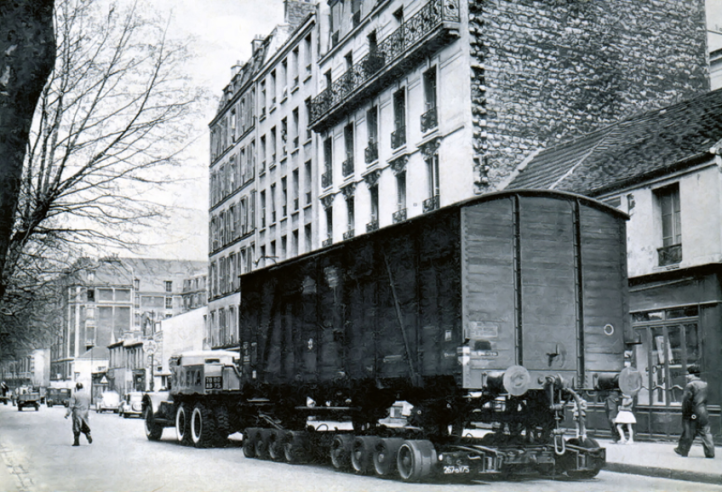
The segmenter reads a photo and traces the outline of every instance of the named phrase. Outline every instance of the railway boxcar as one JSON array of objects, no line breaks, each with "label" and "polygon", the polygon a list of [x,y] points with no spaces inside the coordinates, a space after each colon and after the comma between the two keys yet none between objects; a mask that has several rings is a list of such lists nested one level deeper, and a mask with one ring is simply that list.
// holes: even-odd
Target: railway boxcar
[{"label": "railway boxcar", "polygon": [[[629,371],[622,373],[625,335],[628,331],[625,214],[591,199],[563,193],[513,190],[473,199],[242,276],[239,333],[241,352],[237,369],[223,373],[238,380],[231,384],[219,377],[214,397],[202,392],[179,395],[155,421],[171,424],[170,412],[193,408],[204,397],[208,426],[217,428],[212,416],[221,411],[229,423],[223,432],[243,429],[245,455],[293,461],[312,458],[313,451],[329,456],[336,468],[350,467],[358,473],[398,474],[404,480],[419,480],[436,473],[470,475],[508,471],[541,471],[593,477],[604,463],[604,450],[586,435],[580,391],[620,381],[626,392],[634,391]],[[406,401],[413,407],[405,426],[392,428],[378,424],[395,401]],[[559,425],[566,407],[577,407],[577,437],[566,440]],[[307,427],[309,419],[350,422],[352,430]],[[482,437],[469,437],[464,431],[480,423],[487,433]]]}]

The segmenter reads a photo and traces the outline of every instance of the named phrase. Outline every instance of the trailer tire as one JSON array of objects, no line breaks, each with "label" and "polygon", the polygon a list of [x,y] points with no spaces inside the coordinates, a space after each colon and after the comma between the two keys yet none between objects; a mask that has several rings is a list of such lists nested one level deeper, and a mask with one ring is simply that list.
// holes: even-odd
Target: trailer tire
[{"label": "trailer tire", "polygon": [[190,425],[191,437],[193,444],[196,448],[207,448],[213,446],[216,436],[215,422],[211,411],[202,403],[196,403],[193,409],[191,416]]},{"label": "trailer tire", "polygon": [[384,476],[394,475],[398,472],[397,461],[398,450],[404,442],[404,438],[382,438],[375,446],[373,454],[373,464],[377,475]]},{"label": "trailer tire", "polygon": [[398,451],[397,460],[397,469],[402,480],[408,482],[418,482],[428,478],[432,475],[434,466],[437,461],[437,455],[433,444],[427,440],[407,440],[403,442]]},{"label": "trailer tire", "polygon": [[230,419],[228,410],[224,405],[220,405],[215,408],[214,414],[215,418],[216,436],[215,435],[216,446],[223,447],[227,445],[230,432]]},{"label": "trailer tire", "polygon": [[188,406],[186,403],[182,403],[177,407],[175,424],[178,441],[183,445],[190,445],[192,444],[190,424],[190,416],[188,410]]},{"label": "trailer tire", "polygon": [[268,446],[267,450],[271,460],[276,461],[283,461],[285,458],[284,448],[286,436],[286,432],[279,430],[275,429],[270,431],[270,434],[268,440]]},{"label": "trailer tire", "polygon": [[246,428],[243,432],[243,453],[246,458],[256,458],[256,428]]},{"label": "trailer tire", "polygon": [[286,462],[294,464],[305,462],[307,460],[308,454],[309,442],[310,440],[307,432],[303,431],[289,431],[286,435],[284,446],[284,454]]},{"label": "trailer tire", "polygon": [[[575,470],[576,466],[575,460],[576,456],[574,453],[567,451],[561,458],[563,468],[569,478],[578,479],[591,479],[598,475],[604,465],[603,461],[599,460],[595,462],[593,468],[589,470]],[[572,438],[567,441],[569,444],[591,449],[600,448],[598,442],[594,439],[587,437],[586,439]]]},{"label": "trailer tire", "polygon": [[151,405],[147,405],[145,411],[145,419],[144,426],[145,432],[147,439],[152,441],[156,441],[160,440],[163,432],[163,426],[158,424],[154,421],[153,411]]},{"label": "trailer tire", "polygon": [[336,470],[349,470],[351,467],[351,458],[352,448],[355,436],[351,434],[339,434],[334,437],[330,449],[330,455],[332,464]]},{"label": "trailer tire", "polygon": [[354,439],[352,447],[351,460],[352,467],[355,473],[365,475],[373,473],[374,469],[373,456],[376,445],[380,440],[380,438],[376,436],[359,436]]}]

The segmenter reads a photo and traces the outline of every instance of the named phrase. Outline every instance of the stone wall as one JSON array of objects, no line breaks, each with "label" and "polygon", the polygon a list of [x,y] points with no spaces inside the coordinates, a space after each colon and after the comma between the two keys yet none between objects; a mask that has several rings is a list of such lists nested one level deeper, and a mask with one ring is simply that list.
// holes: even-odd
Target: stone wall
[{"label": "stone wall", "polygon": [[284,20],[286,24],[288,24],[293,28],[298,27],[305,18],[316,10],[316,3],[311,1],[295,0],[284,0]]},{"label": "stone wall", "polygon": [[558,141],[589,132],[604,125],[639,112],[668,105],[708,90],[709,86],[706,61],[705,0],[470,0],[469,5],[469,30],[472,76],[472,106],[477,193],[494,190],[524,158],[541,146],[548,147]]}]

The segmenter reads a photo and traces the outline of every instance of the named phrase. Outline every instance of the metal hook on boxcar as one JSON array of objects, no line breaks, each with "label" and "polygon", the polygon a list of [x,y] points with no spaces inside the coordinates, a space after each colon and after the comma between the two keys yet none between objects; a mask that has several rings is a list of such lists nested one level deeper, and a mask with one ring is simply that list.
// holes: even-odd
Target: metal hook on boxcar
[{"label": "metal hook on boxcar", "polygon": [[[555,454],[559,455],[560,456],[564,454],[566,450],[565,446],[565,442],[562,434],[555,434],[554,437],[554,448]],[[559,441],[561,444],[561,449],[559,446]]]}]

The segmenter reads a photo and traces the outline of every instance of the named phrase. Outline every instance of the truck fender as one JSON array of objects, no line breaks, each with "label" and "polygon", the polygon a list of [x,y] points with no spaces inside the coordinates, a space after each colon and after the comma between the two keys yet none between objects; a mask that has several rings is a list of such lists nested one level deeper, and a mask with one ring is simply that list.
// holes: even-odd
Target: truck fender
[{"label": "truck fender", "polygon": [[166,418],[161,414],[159,416],[159,412],[161,409],[162,403],[171,401],[170,393],[166,391],[159,392],[145,393],[143,397],[142,405],[142,409],[143,413],[149,405],[152,410],[154,416],[162,418]]}]

